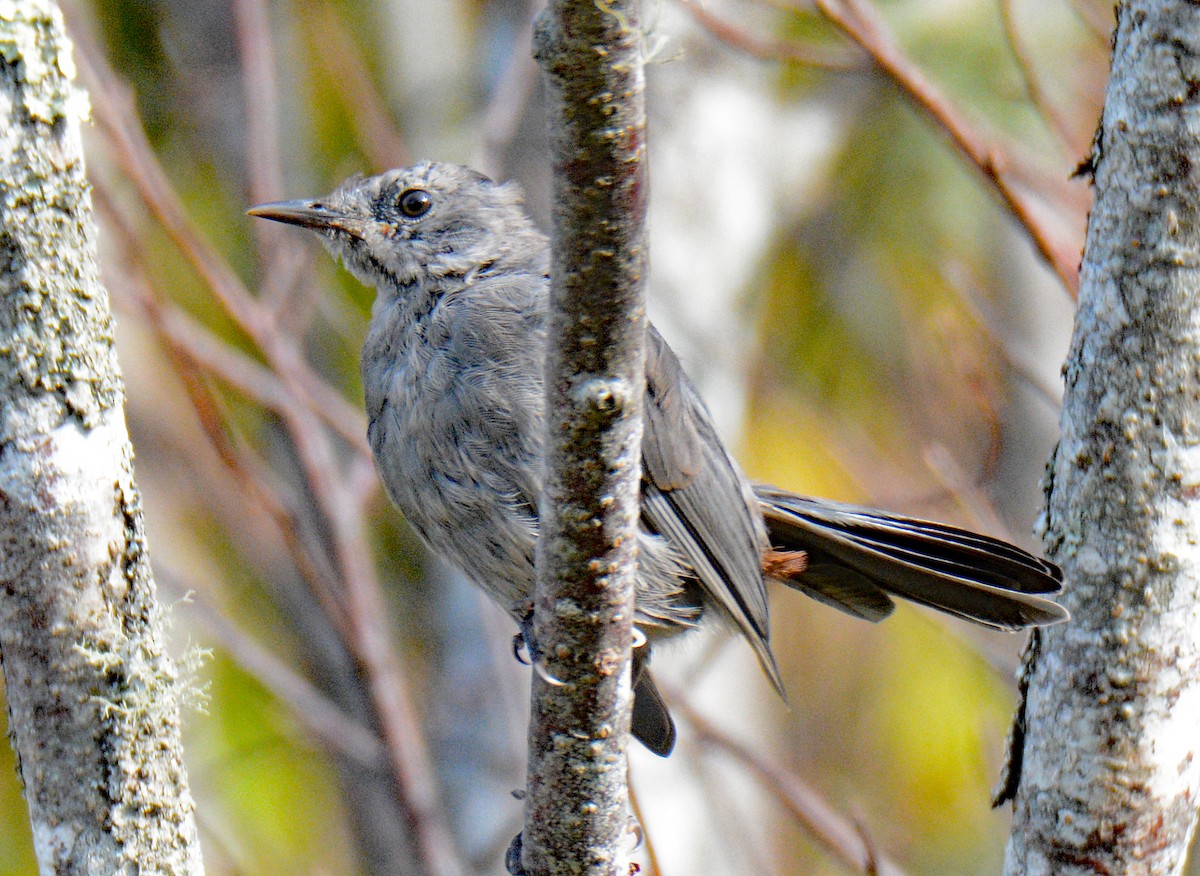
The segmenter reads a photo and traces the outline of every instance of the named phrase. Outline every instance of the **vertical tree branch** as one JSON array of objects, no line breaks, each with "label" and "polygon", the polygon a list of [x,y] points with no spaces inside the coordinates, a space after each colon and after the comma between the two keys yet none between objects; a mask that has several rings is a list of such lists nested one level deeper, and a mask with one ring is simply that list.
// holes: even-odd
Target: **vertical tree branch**
[{"label": "vertical tree branch", "polygon": [[9,731],[20,765],[40,867],[43,873],[202,873],[192,802],[182,761],[179,709],[183,686],[163,648],[162,617],[151,576],[123,409],[123,384],[116,362],[107,294],[100,284],[91,200],[84,174],[79,126],[87,111],[85,96],[72,85],[73,63],[58,9],[48,0],[0,1],[0,534],[0,644],[9,710]]},{"label": "vertical tree branch", "polygon": [[1061,440],[1051,464],[1045,532],[1048,553],[1064,567],[1071,623],[1041,630],[1025,667],[1026,702],[1014,738],[1012,773],[1000,797],[1014,799],[1015,813],[1005,872],[1012,874],[1165,874],[1181,872],[1196,819],[1200,780],[1200,549],[1200,314],[1197,310],[1200,255],[1200,140],[1196,139],[1200,65],[1200,7],[1182,0],[1130,0],[1119,5],[1112,70],[1093,158],[1096,196],[1088,230],[1076,327],[1067,366]]},{"label": "vertical tree branch", "polygon": [[642,286],[646,263],[643,223],[646,210],[645,129],[639,0],[615,0],[611,3],[556,0],[537,22],[534,53],[549,79],[554,185],[552,300],[547,357],[547,477],[541,502],[535,630],[543,672],[534,674],[523,862],[530,874],[613,874],[628,872],[624,844],[628,821],[626,747],[629,726],[630,662],[641,468],[640,453],[646,322]]}]

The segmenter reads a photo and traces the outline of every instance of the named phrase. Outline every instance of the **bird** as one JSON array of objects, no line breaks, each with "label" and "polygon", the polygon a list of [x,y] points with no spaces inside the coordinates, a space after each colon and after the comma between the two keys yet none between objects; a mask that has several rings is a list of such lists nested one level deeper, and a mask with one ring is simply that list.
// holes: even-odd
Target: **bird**
[{"label": "bird", "polygon": [[[360,359],[370,445],[385,490],[429,549],[459,568],[525,629],[531,612],[544,436],[543,358],[549,305],[550,243],[526,212],[522,190],[459,165],[428,161],[372,176],[354,175],[325,197],[260,204],[249,215],[310,229],[351,274],[377,291]],[[783,684],[769,641],[767,581],[777,581],[841,611],[874,623],[890,615],[898,597],[992,628],[1014,630],[1066,621],[1069,614],[1051,598],[1062,588],[1058,566],[1004,541],[944,524],[801,495],[747,479],[716,433],[713,420],[674,352],[654,326],[647,322],[645,384],[635,625],[641,646],[634,650],[632,732],[650,751],[666,757],[676,744],[675,724],[649,670],[650,644],[696,627],[703,618],[717,617],[747,640],[773,686],[782,694]]]}]

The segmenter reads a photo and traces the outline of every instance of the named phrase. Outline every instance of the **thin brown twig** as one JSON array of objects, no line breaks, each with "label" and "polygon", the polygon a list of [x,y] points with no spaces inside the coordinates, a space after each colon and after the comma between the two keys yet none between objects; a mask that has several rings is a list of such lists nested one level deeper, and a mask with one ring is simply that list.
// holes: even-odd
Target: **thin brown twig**
[{"label": "thin brown twig", "polygon": [[1111,44],[1115,23],[1113,16],[1114,5],[1110,3],[1091,3],[1087,0],[1070,0],[1070,5],[1093,36],[1098,41],[1107,49]]},{"label": "thin brown twig", "polygon": [[526,48],[532,43],[533,19],[542,2],[527,3],[525,20],[511,39],[507,62],[480,117],[481,137],[471,164],[487,173],[498,174],[502,169],[504,151],[516,138],[538,75],[537,65]]},{"label": "thin brown twig", "polygon": [[723,732],[697,712],[678,691],[671,689],[669,698],[672,710],[686,719],[698,741],[730,756],[747,768],[764,786],[770,790],[789,812],[823,847],[855,872],[867,874],[874,859],[878,876],[904,876],[904,871],[886,856],[868,848],[860,832],[851,821],[838,813],[797,775],[774,764]]},{"label": "thin brown twig", "polygon": [[133,182],[143,202],[240,328],[262,351],[293,398],[308,407],[362,452],[367,450],[361,436],[365,433],[362,414],[314,372],[298,353],[295,339],[279,331],[272,317],[250,293],[225,262],[207,242],[187,216],[146,138],[129,92],[84,42],[77,54],[96,109],[97,121],[109,137],[113,155],[122,169]]},{"label": "thin brown twig", "polygon": [[788,876],[784,869],[793,870],[788,861],[774,851],[769,844],[759,841],[755,835],[757,826],[761,823],[756,801],[750,798],[745,806],[735,806],[723,799],[729,790],[725,771],[718,769],[711,759],[695,756],[687,765],[701,798],[708,801],[719,801],[721,815],[711,825],[712,836],[736,865],[737,872],[765,876]]},{"label": "thin brown twig", "polygon": [[778,61],[818,69],[844,72],[864,70],[866,66],[864,57],[860,54],[813,46],[801,46],[794,43],[753,34],[718,16],[697,0],[679,0],[680,5],[684,7],[698,24],[716,39],[752,57],[763,60]]},{"label": "thin brown twig", "polygon": [[1049,98],[1042,84],[1042,78],[1021,34],[1016,18],[1015,0],[999,0],[999,4],[1003,26],[1007,41],[1021,74],[1026,93],[1030,102],[1052,132],[1067,155],[1078,155],[1082,151],[1074,142],[1074,134],[1066,118]]},{"label": "thin brown twig", "polygon": [[1005,320],[980,292],[983,282],[974,276],[966,265],[958,261],[952,261],[942,267],[941,273],[949,287],[953,289],[971,319],[983,330],[1008,367],[1045,401],[1049,409],[1057,413],[1061,408],[1061,387],[1050,382],[1038,372],[1033,356],[1019,347],[1004,331]]},{"label": "thin brown twig", "polygon": [[662,870],[658,860],[658,856],[650,833],[646,830],[644,814],[640,806],[639,798],[631,781],[629,789],[629,800],[632,814],[642,831],[642,847],[645,852],[647,867],[644,871],[644,876],[661,876]]},{"label": "thin brown twig", "polygon": [[970,478],[947,447],[937,441],[926,445],[922,458],[929,470],[955,503],[965,514],[971,528],[992,534],[1010,541],[1014,540],[989,498],[981,492],[977,485],[979,481],[987,478]]},{"label": "thin brown twig", "polygon": [[923,415],[924,422],[913,421],[917,431],[924,434],[935,431],[944,420],[947,403],[961,400],[946,396],[966,392],[970,397],[975,415],[972,419],[976,430],[982,427],[987,436],[976,481],[985,483],[993,478],[1003,449],[1004,433],[992,383],[973,343],[964,343],[954,335],[962,329],[959,320],[943,318],[931,320],[919,314],[913,297],[905,297],[901,305],[903,329],[909,340],[906,346],[911,349],[915,366],[925,370],[930,379],[916,382],[910,389],[914,396],[912,409]]},{"label": "thin brown twig", "polygon": [[365,509],[381,494],[380,482],[372,456],[359,456],[348,463],[345,476],[350,494],[357,505]]},{"label": "thin brown twig", "polygon": [[[220,403],[197,373],[208,363],[198,352],[194,338],[190,344],[172,330],[171,307],[143,274],[132,270],[142,263],[135,235],[113,204],[103,183],[95,184],[96,203],[107,220],[117,244],[124,247],[125,282],[110,284],[110,288],[121,291],[119,298],[139,306],[149,326],[163,342],[203,433],[218,459],[233,476],[233,483],[249,494],[276,524],[294,562],[333,624],[345,638],[349,633],[333,570],[323,556],[312,549],[302,533],[294,501],[288,501],[285,487],[267,475],[269,468],[243,440],[231,433]],[[225,375],[251,398],[266,406],[273,401],[281,410],[286,406],[282,389],[272,374],[248,359],[243,370],[229,364],[234,360],[233,349],[213,338],[220,349],[212,352],[212,361],[223,363]]]},{"label": "thin brown twig", "polygon": [[[279,96],[268,7],[264,0],[234,0],[235,21],[242,72],[242,80],[248,138],[247,170],[250,202],[258,203],[279,198],[284,186],[280,143]],[[310,251],[284,230],[265,223],[254,223],[252,227],[259,253],[263,283],[259,293],[274,317],[287,319],[292,327],[303,325],[312,311],[311,295],[295,296],[294,291],[308,286]],[[297,300],[309,306],[296,306]]]},{"label": "thin brown twig", "polygon": [[999,145],[986,139],[900,50],[885,28],[875,9],[863,0],[815,0],[818,9],[849,38],[865,50],[878,68],[912,103],[935,122],[948,136],[959,151],[981,174],[999,196],[1002,203],[1027,234],[1046,264],[1054,271],[1072,298],[1078,295],[1077,243],[1055,242],[1049,228],[1035,216],[1025,197],[1015,189],[1009,178],[1009,159]]},{"label": "thin brown twig", "polygon": [[869,876],[877,876],[880,872],[880,860],[878,848],[862,814],[856,811],[852,817],[852,821],[858,835],[866,851],[865,873]]},{"label": "thin brown twig", "polygon": [[[252,295],[226,262],[207,241],[188,216],[146,137],[131,92],[88,44],[80,47],[80,67],[93,99],[97,121],[113,148],[112,153],[135,187],[142,201],[168,236],[238,325],[270,359],[270,353],[284,351],[284,342],[269,314]],[[291,373],[277,368],[285,382]],[[300,357],[290,356],[289,363],[295,365]]]},{"label": "thin brown twig", "polygon": [[345,585],[353,637],[347,643],[363,668],[370,696],[379,716],[380,729],[395,772],[405,790],[406,805],[419,846],[433,871],[448,876],[467,872],[441,806],[439,788],[414,703],[413,689],[397,659],[388,634],[388,614],[384,605],[380,583],[370,557],[361,510],[350,501],[348,486],[323,473],[334,471],[328,443],[294,428],[292,433],[309,474],[313,490],[333,530],[334,555]]},{"label": "thin brown twig", "polygon": [[229,267],[208,245],[188,218],[161,165],[145,137],[132,94],[85,42],[78,47],[77,58],[81,73],[92,99],[97,125],[113,148],[111,153],[134,185],[142,200],[156,220],[231,316],[253,339],[265,329],[261,311],[245,287]]},{"label": "thin brown twig", "polygon": [[121,259],[111,259],[110,266],[120,265],[122,282],[110,284],[116,297],[139,308],[153,330],[184,356],[190,366],[195,366],[226,383],[263,408],[280,412],[286,403],[287,390],[270,370],[234,346],[221,340],[198,321],[169,300],[152,284],[145,269],[145,261],[136,232],[120,211],[102,175],[94,171],[93,192],[96,205],[121,250]]},{"label": "thin brown twig", "polygon": [[235,28],[240,56],[248,142],[247,171],[250,197],[257,203],[277,197],[283,186],[283,173],[279,144],[279,99],[267,5],[261,0],[234,0]]},{"label": "thin brown twig", "polygon": [[354,129],[356,141],[374,168],[382,169],[411,164],[411,154],[392,114],[362,59],[364,55],[341,18],[328,3],[305,3],[301,17],[313,55],[340,98]]},{"label": "thin brown twig", "polygon": [[159,581],[180,596],[190,594],[181,603],[186,614],[190,616],[219,643],[222,649],[244,671],[272,693],[275,699],[287,707],[298,724],[323,746],[369,769],[378,769],[384,761],[385,753],[378,737],[330,700],[308,681],[243,630],[196,588],[174,573],[158,569]]}]

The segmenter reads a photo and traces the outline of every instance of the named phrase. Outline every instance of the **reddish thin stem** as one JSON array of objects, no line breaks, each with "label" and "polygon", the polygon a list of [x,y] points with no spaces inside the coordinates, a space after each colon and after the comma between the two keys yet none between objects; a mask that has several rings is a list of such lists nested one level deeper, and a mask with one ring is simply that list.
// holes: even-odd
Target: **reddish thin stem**
[{"label": "reddish thin stem", "polygon": [[864,829],[835,811],[821,796],[797,775],[780,767],[723,732],[693,709],[677,691],[671,691],[670,699],[672,710],[686,719],[698,741],[733,758],[749,770],[823,847],[854,872],[882,876],[904,876],[904,870],[876,849],[875,844],[864,838]]},{"label": "reddish thin stem", "polygon": [[1056,137],[1067,155],[1078,155],[1081,150],[1076,147],[1072,130],[1064,115],[1051,102],[1042,84],[1042,79],[1022,37],[1016,19],[1014,0],[999,0],[1002,21],[1007,40],[1021,73],[1026,92],[1030,102]]},{"label": "reddish thin stem", "polygon": [[383,169],[411,164],[411,153],[385,100],[362,59],[363,53],[347,29],[344,22],[329,4],[305,3],[302,18],[310,44],[314,47],[313,55],[345,107],[358,144],[374,168]]},{"label": "reddish thin stem", "polygon": [[1002,203],[1028,235],[1038,253],[1059,278],[1073,299],[1078,295],[1077,245],[1053,242],[1050,230],[1035,216],[1026,199],[1014,187],[1009,178],[1007,155],[999,146],[982,135],[900,50],[885,28],[875,9],[861,0],[815,0],[817,8],[848,37],[866,51],[877,67],[910,101],[944,131],[961,154],[978,170],[999,196]]},{"label": "reddish thin stem", "polygon": [[[280,145],[279,98],[268,7],[263,0],[234,0],[236,32],[241,63],[248,149],[246,162],[250,203],[259,203],[280,198],[284,187]],[[286,318],[293,327],[305,324],[312,311],[310,273],[305,269],[310,260],[310,252],[292,235],[267,223],[253,223],[252,228],[257,244],[264,281],[260,293],[274,318]],[[299,290],[310,294],[297,296]]]},{"label": "reddish thin stem", "polygon": [[864,70],[864,59],[861,54],[855,54],[819,47],[803,46],[781,40],[756,35],[715,14],[701,2],[694,0],[678,0],[697,23],[716,39],[738,50],[758,59],[784,62],[817,69],[843,72]]}]

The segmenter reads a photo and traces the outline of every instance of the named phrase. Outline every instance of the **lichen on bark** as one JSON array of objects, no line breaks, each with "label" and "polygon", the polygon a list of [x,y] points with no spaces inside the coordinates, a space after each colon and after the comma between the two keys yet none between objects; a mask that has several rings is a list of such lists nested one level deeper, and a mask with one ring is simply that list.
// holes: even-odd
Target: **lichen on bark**
[{"label": "lichen on bark", "polygon": [[1016,874],[1083,873],[1161,874],[1181,872],[1195,824],[1200,765],[1196,727],[1200,717],[1200,424],[1200,144],[1196,136],[1200,89],[1200,6],[1179,0],[1134,0],[1119,4],[1112,72],[1091,165],[1095,171],[1095,202],[1089,222],[1075,332],[1067,364],[1061,439],[1049,469],[1044,535],[1048,554],[1065,569],[1064,603],[1072,613],[1071,623],[1041,630],[1023,673],[1027,695],[1014,767],[1004,790],[1015,810],[1005,872]]},{"label": "lichen on bark", "polygon": [[87,100],[72,81],[74,70],[59,11],[49,0],[0,1],[0,651],[5,679],[9,736],[17,754],[42,873],[201,873],[194,813],[182,760],[179,702],[187,692],[164,648],[161,612],[152,579],[123,408],[123,385],[116,360],[111,312],[98,269],[95,225],[78,131],[87,114]]}]

